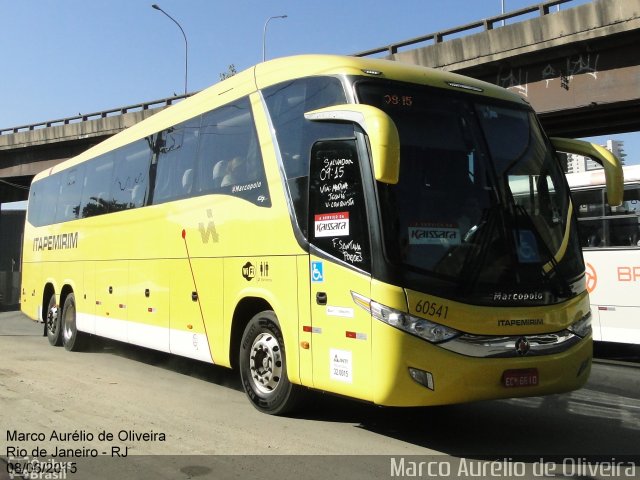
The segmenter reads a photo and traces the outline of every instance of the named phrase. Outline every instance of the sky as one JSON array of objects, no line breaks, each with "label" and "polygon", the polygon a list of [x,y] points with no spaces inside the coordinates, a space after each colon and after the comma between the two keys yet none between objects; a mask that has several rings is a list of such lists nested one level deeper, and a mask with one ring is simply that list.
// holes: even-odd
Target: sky
[{"label": "sky", "polygon": [[[100,111],[160,99],[184,92],[185,43],[179,28],[166,16],[151,7],[153,0],[0,0],[0,43],[3,47],[3,60],[0,72],[0,129]],[[180,23],[188,39],[188,91],[197,91],[218,82],[220,74],[232,64],[240,71],[261,61],[264,23],[269,17],[287,14],[287,19],[273,19],[269,22],[266,37],[266,58],[308,53],[352,54],[501,14],[502,0],[233,0],[154,0],[170,15]],[[640,163],[640,134],[606,136],[624,141],[629,163]],[[537,0],[504,0],[505,11],[511,11],[535,4]],[[587,3],[591,0],[573,0],[559,8],[565,9]]]}]

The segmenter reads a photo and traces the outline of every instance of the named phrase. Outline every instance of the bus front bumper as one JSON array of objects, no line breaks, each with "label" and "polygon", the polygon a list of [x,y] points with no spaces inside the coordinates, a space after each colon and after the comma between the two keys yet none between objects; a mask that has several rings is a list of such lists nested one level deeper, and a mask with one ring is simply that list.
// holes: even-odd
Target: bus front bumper
[{"label": "bus front bumper", "polygon": [[579,388],[585,384],[590,373],[592,354],[592,338],[590,334],[563,351],[545,355],[512,357],[508,358],[481,358],[455,353],[379,322],[374,322],[372,339],[374,339],[373,352],[382,352],[373,357],[374,379],[374,403],[387,406],[426,406],[459,403],[490,399],[536,396],[571,391]]}]

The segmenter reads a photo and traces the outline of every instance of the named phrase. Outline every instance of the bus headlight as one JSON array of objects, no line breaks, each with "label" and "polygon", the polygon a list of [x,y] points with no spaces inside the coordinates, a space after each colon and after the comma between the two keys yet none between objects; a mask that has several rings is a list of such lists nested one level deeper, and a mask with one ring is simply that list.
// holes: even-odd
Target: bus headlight
[{"label": "bus headlight", "polygon": [[591,331],[591,312],[589,312],[579,320],[568,327],[568,330],[582,338],[588,335]]},{"label": "bus headlight", "polygon": [[390,308],[372,301],[370,305],[372,316],[377,319],[394,327],[433,343],[440,343],[451,339],[459,335],[460,332],[451,328],[431,321],[413,316]]}]

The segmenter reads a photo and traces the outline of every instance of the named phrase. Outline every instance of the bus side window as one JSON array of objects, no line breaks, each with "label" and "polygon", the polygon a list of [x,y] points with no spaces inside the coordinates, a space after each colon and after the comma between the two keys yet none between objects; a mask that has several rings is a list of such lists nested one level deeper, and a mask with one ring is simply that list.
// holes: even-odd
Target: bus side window
[{"label": "bus side window", "polygon": [[354,136],[353,125],[310,121],[304,118],[304,113],[324,107],[346,103],[346,96],[341,82],[336,77],[321,76],[303,78],[282,83],[264,89],[263,94],[275,132],[291,199],[299,228],[303,235],[307,236],[308,216],[309,153],[314,142],[322,138],[348,138]]},{"label": "bus side window", "polygon": [[34,183],[30,186],[28,204],[27,219],[30,224],[36,226],[41,226],[40,211],[42,207],[42,203],[40,200],[42,187],[44,180]]},{"label": "bus side window", "polygon": [[[623,201],[622,205],[615,207],[611,207],[606,218],[609,236],[609,246],[620,247],[640,247],[640,186],[633,185],[624,189]],[[605,194],[605,205],[606,203],[606,192]]]},{"label": "bus side window", "polygon": [[574,207],[578,221],[578,230],[581,246],[584,248],[596,248],[606,246],[604,211],[604,202],[603,191],[600,187],[595,189],[581,190],[572,191],[572,195]]},{"label": "bus side window", "polygon": [[207,113],[203,116],[202,129],[202,138],[198,155],[197,194],[216,193],[232,195],[245,199],[259,206],[267,207],[271,205],[260,148],[255,129],[250,103],[247,97]]},{"label": "bus side window", "polygon": [[[144,201],[139,204],[134,204],[133,198],[146,198],[147,188],[148,190],[149,169],[151,157],[151,148],[146,139],[142,139],[123,147],[115,151],[116,161],[115,170],[111,184],[109,208],[111,212],[133,208],[143,205]],[[143,191],[134,192],[135,187]]]},{"label": "bus side window", "polygon": [[85,178],[85,165],[78,165],[78,166],[61,172],[62,179],[60,187],[60,191],[57,204],[55,222],[58,223],[72,220],[80,218],[80,210],[81,196]]},{"label": "bus side window", "polygon": [[104,214],[108,212],[109,192],[114,168],[113,153],[108,153],[87,162],[85,179],[80,206],[80,213],[83,218]]},{"label": "bus side window", "polygon": [[61,174],[56,174],[43,179],[32,185],[32,189],[29,207],[28,218],[30,223],[35,226],[40,226],[49,225],[55,223],[56,213],[56,206],[60,183],[62,176]]},{"label": "bus side window", "polygon": [[158,134],[156,150],[156,171],[152,204],[161,203],[194,195],[195,168],[198,146],[200,139],[200,129],[201,117],[199,116],[188,121],[167,129]]}]

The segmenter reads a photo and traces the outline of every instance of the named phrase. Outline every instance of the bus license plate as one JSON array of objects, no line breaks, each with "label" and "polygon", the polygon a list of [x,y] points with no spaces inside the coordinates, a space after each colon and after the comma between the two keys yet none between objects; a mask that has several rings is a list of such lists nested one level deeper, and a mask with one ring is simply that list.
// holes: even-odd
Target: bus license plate
[{"label": "bus license plate", "polygon": [[504,371],[502,378],[502,383],[504,387],[508,388],[537,386],[539,382],[538,370],[535,367],[530,369],[517,369]]}]

